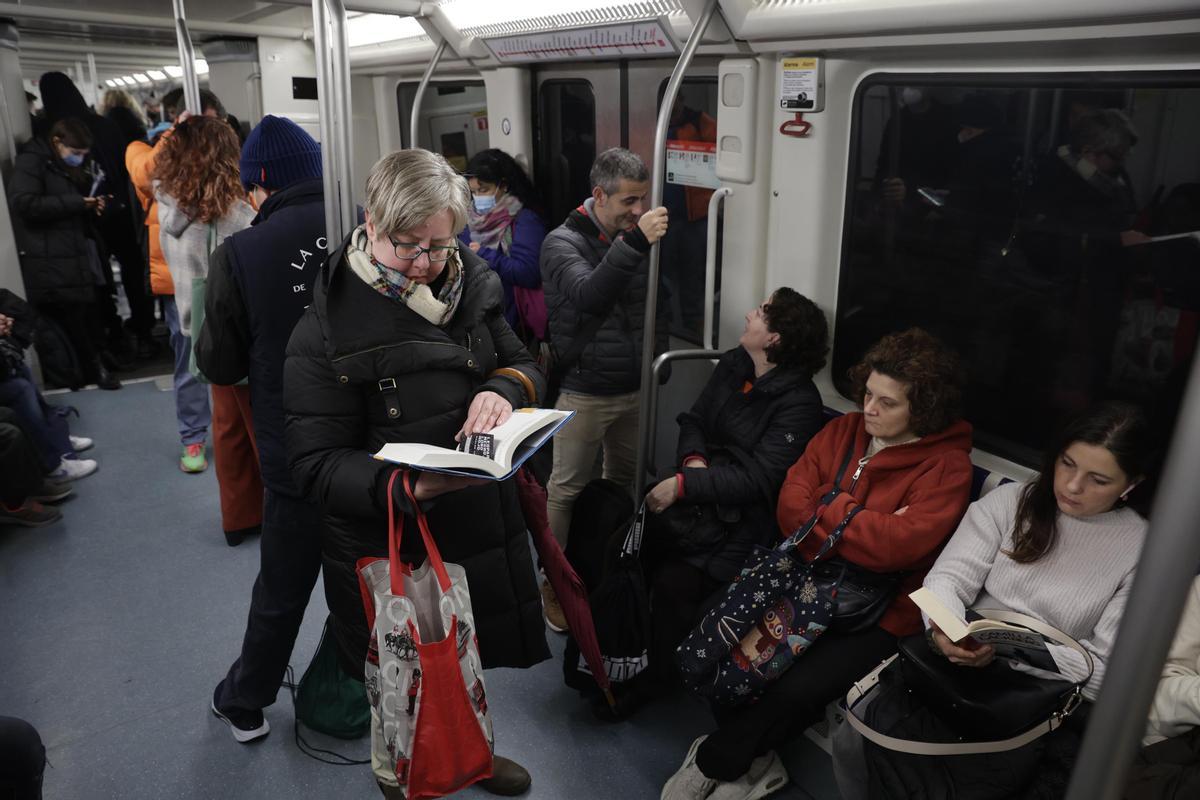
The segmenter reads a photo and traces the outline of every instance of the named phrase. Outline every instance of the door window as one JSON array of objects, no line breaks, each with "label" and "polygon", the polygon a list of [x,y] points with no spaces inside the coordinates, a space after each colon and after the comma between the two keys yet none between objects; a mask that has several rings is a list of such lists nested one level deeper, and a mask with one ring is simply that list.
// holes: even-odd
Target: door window
[{"label": "door window", "polygon": [[547,205],[548,223],[552,228],[561,223],[567,215],[591,194],[590,169],[596,155],[596,133],[595,100],[591,83],[581,79],[548,80],[541,85],[538,96],[538,113],[539,127],[536,179],[538,188]]}]

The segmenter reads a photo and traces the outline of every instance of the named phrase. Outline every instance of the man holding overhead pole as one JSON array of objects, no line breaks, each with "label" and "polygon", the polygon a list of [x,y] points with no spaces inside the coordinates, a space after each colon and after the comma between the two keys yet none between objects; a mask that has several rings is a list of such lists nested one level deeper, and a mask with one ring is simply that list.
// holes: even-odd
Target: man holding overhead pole
[{"label": "man holding overhead pole", "polygon": [[254,585],[248,622],[241,653],[213,694],[212,712],[229,725],[235,739],[242,743],[264,737],[270,730],[261,710],[275,701],[320,567],[319,511],[300,495],[288,468],[283,437],[283,369],[286,346],[294,326],[311,300],[312,286],[326,248],[320,146],[290,119],[266,115],[247,139],[240,161],[241,179],[259,213],[248,228],[229,237],[211,256],[205,303],[205,321],[195,346],[197,365],[215,384],[232,385],[248,377],[264,489],[260,572]]}]

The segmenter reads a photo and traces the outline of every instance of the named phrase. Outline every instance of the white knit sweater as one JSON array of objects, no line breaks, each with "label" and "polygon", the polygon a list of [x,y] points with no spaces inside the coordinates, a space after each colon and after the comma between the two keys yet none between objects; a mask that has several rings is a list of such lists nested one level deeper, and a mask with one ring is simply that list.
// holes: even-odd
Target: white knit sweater
[{"label": "white knit sweater", "polygon": [[1149,745],[1167,738],[1181,735],[1192,727],[1200,725],[1200,578],[1196,578],[1191,586],[1177,633],[1167,659],[1151,710],[1144,744]]},{"label": "white knit sweater", "polygon": [[[1083,692],[1090,700],[1096,697],[1131,585],[1148,523],[1131,509],[1118,509],[1086,519],[1058,514],[1056,543],[1050,552],[1033,563],[1018,563],[1000,551],[1013,549],[1012,534],[1022,484],[1007,484],[996,489],[970,506],[960,525],[924,581],[924,586],[934,592],[950,610],[962,615],[966,607],[1006,609],[1030,615],[1070,635],[1088,650],[1094,660],[1095,672]],[[1050,644],[1049,648],[1062,675],[1077,681],[1088,673],[1084,659],[1071,648]]]}]

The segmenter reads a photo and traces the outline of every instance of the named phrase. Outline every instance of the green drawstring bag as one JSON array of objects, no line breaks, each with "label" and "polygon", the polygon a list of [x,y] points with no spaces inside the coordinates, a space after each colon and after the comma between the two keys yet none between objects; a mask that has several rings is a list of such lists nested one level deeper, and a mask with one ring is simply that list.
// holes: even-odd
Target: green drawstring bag
[{"label": "green drawstring bag", "polygon": [[329,623],[327,618],[318,648],[297,687],[294,704],[297,719],[310,729],[342,739],[357,739],[366,735],[370,728],[370,707],[364,685],[345,673],[339,665],[335,642],[329,631]]}]

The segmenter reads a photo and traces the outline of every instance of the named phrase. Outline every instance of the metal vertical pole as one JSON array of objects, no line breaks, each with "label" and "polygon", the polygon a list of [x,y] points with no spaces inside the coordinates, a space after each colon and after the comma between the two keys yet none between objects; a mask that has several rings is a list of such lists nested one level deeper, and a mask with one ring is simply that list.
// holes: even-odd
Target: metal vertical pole
[{"label": "metal vertical pole", "polygon": [[417,87],[413,102],[411,113],[409,148],[419,148],[418,134],[419,126],[419,118],[424,94],[435,70],[442,57],[447,46],[447,42],[443,39],[438,45],[431,61],[428,65]]},{"label": "metal vertical pole", "polygon": [[1139,560],[1136,576],[1109,659],[1099,697],[1090,717],[1082,748],[1074,769],[1067,800],[1116,800],[1124,795],[1125,778],[1144,731],[1147,714],[1191,584],[1200,562],[1200,538],[1195,527],[1200,516],[1200,492],[1196,492],[1196,477],[1200,472],[1200,354],[1194,357],[1188,387],[1175,428],[1161,483],[1157,491],[1149,529]]},{"label": "metal vertical pole", "polygon": [[185,17],[183,0],[173,0],[176,26],[177,42],[181,64],[185,109],[194,114],[202,113],[198,81],[195,69],[195,60],[194,51]]},{"label": "metal vertical pole", "polygon": [[340,245],[345,236],[337,203],[338,191],[332,106],[333,86],[329,55],[329,16],[325,0],[312,0],[314,31],[313,42],[316,62],[318,85],[318,110],[323,176],[325,217],[327,242],[327,250],[330,254]]},{"label": "metal vertical pole", "polygon": [[95,54],[89,51],[87,58],[91,91],[94,101],[94,105],[98,108],[100,104],[99,87]]},{"label": "metal vertical pole", "polygon": [[713,192],[708,203],[705,276],[702,346],[716,350],[716,338],[714,334],[715,281],[716,271],[719,208],[725,197],[733,194],[733,190],[726,187],[720,187]]},{"label": "metal vertical pole", "polygon": [[[649,256],[641,362],[641,384],[635,486],[641,486],[646,479],[645,469],[651,428],[649,387],[653,374],[658,285],[661,245],[661,239],[652,245]],[[655,134],[650,209],[662,206],[665,180],[665,147],[670,116],[685,73],[717,8],[718,0],[708,0],[692,31],[669,80],[659,111]]]},{"label": "metal vertical pole", "polygon": [[348,50],[347,14],[343,0],[328,0],[330,7],[331,30],[330,35],[333,90],[330,99],[330,106],[333,111],[334,142],[338,184],[337,207],[340,217],[342,235],[347,234],[357,226],[357,214],[352,182],[353,172],[351,153],[353,124],[350,68]]}]

